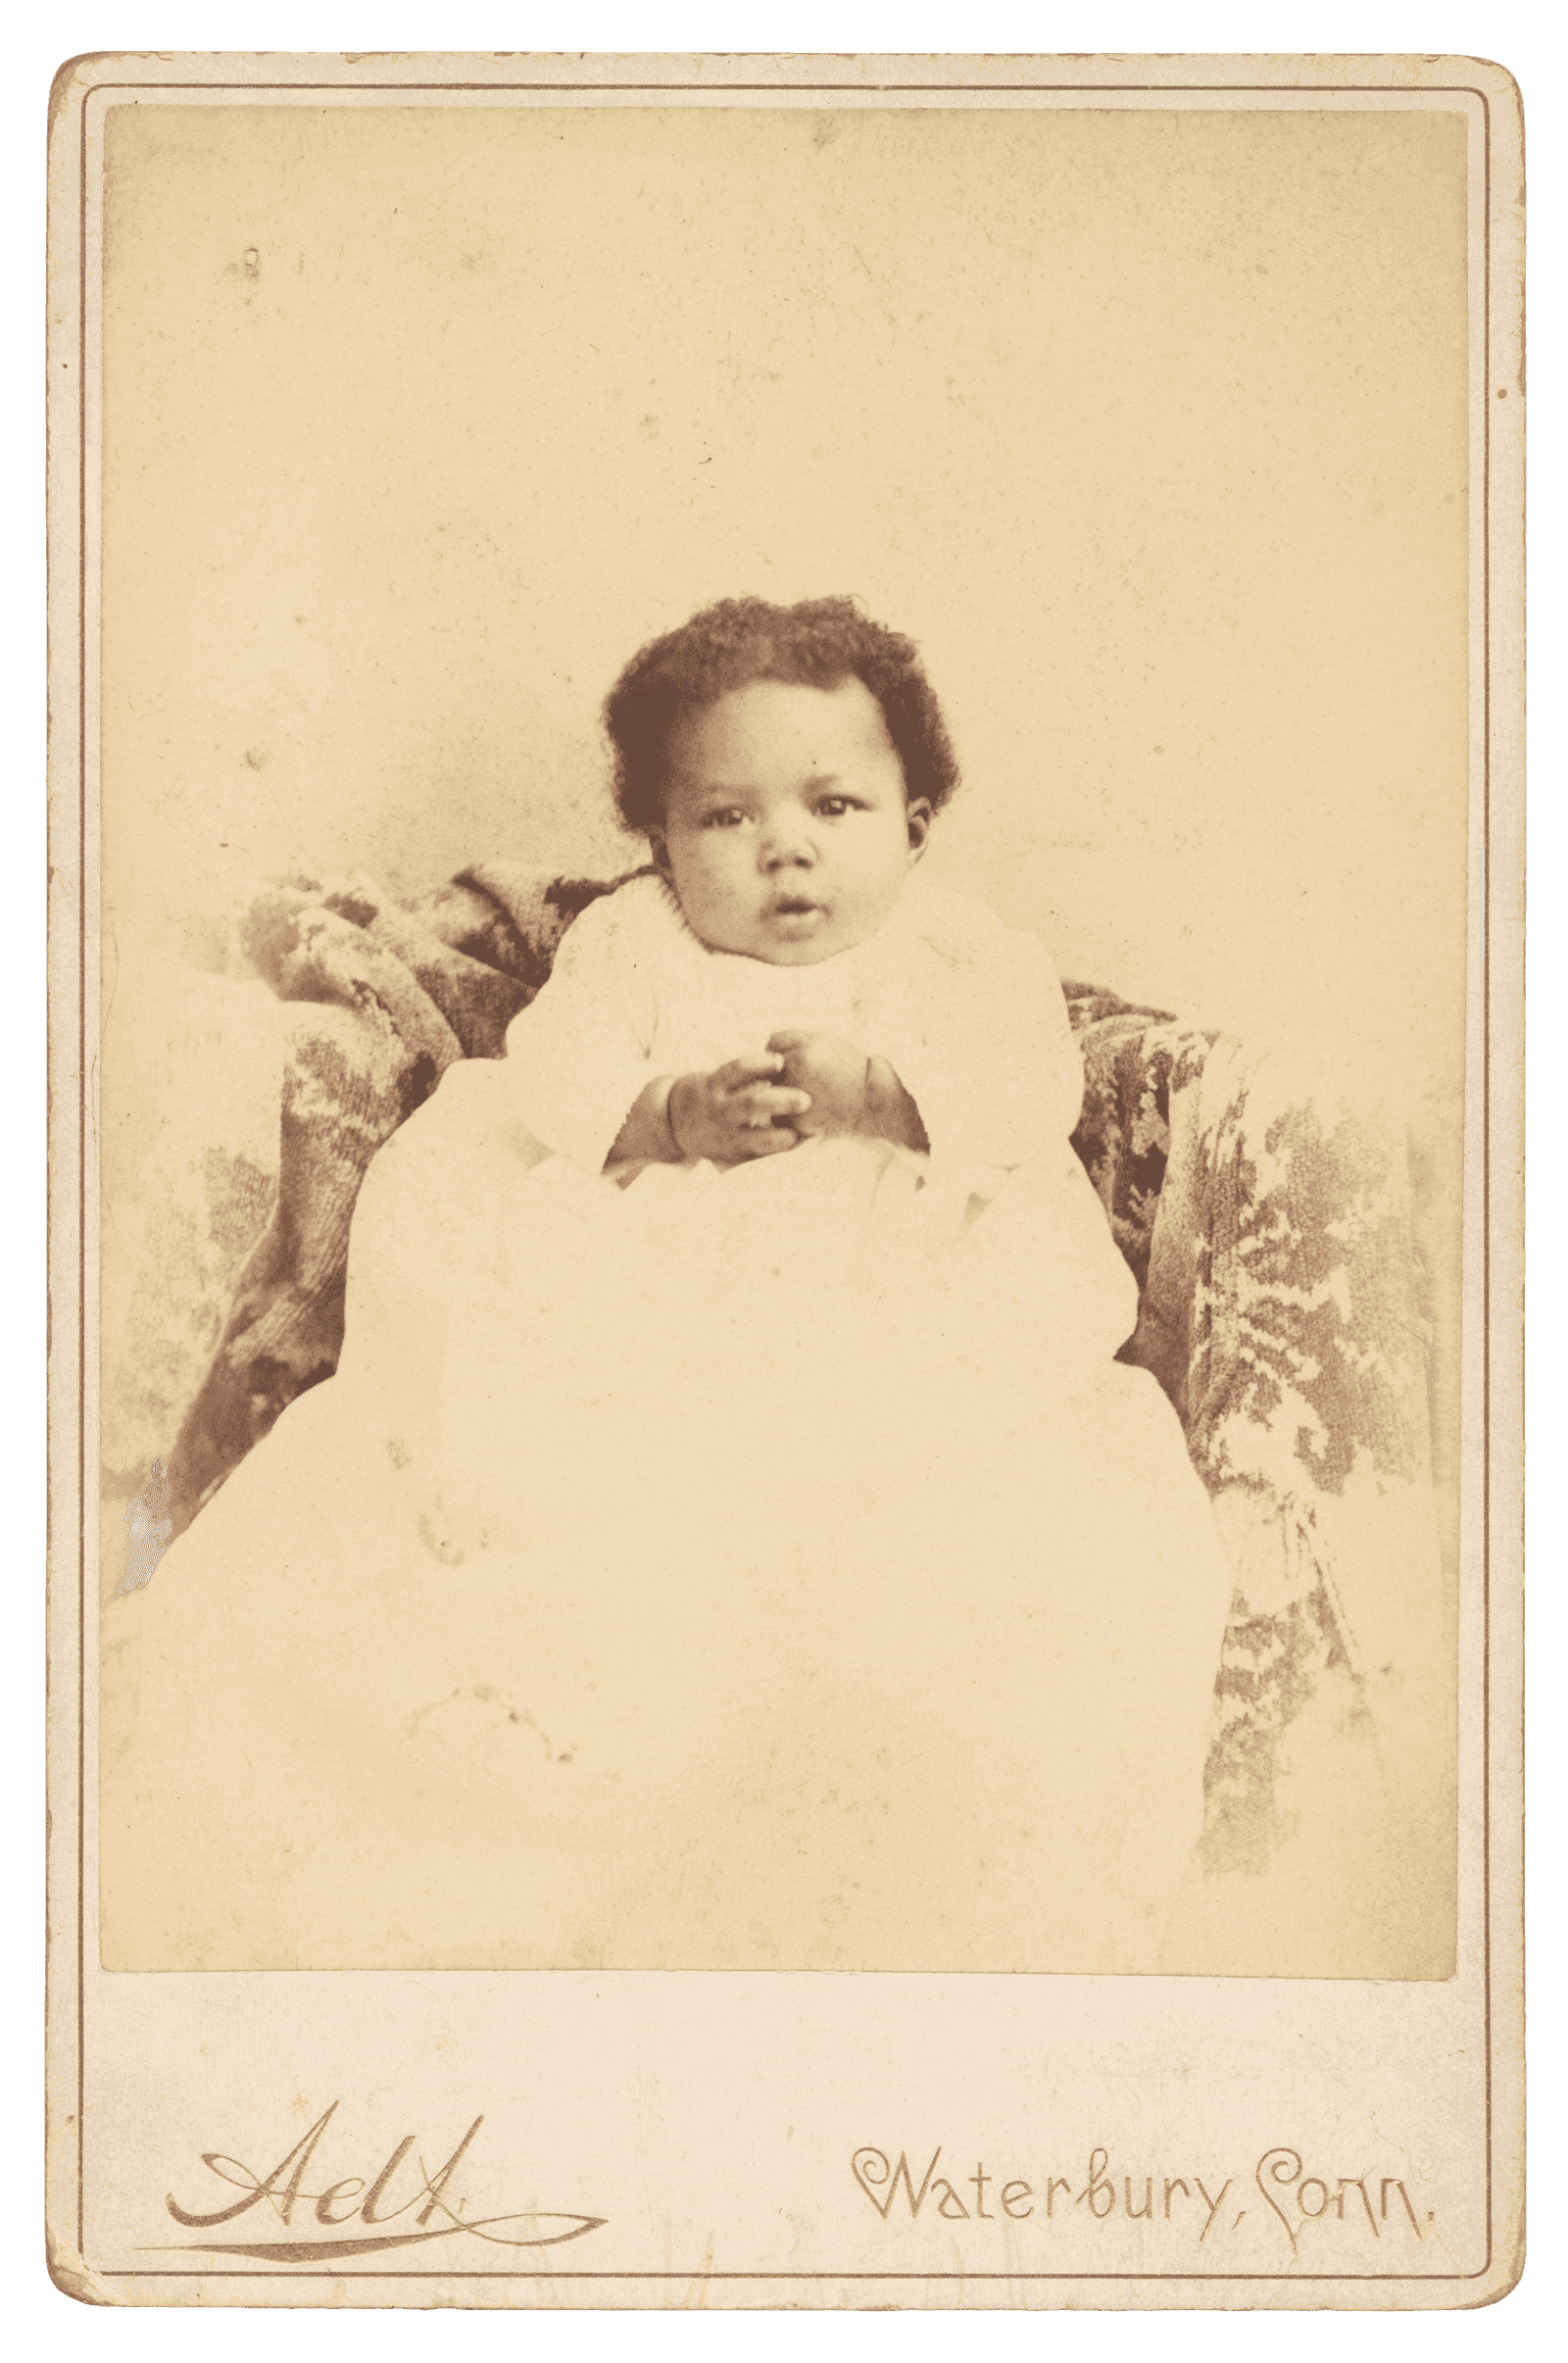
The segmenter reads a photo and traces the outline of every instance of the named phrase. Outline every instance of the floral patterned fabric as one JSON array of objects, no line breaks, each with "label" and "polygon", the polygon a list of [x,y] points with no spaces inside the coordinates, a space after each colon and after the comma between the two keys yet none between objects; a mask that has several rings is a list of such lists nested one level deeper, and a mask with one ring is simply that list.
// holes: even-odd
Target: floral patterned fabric
[{"label": "floral patterned fabric", "polygon": [[[1430,1318],[1412,1236],[1408,1148],[1401,1130],[1270,1054],[1080,983],[1064,986],[1086,1071],[1076,1147],[1141,1292],[1138,1326],[1121,1356],[1152,1371],[1174,1403],[1232,1557],[1237,1588],[1216,1685],[1203,1854],[1208,1872],[1256,1879],[1296,1837],[1302,1749],[1315,1730],[1349,1746],[1403,1678],[1411,1635],[1442,1624],[1429,1463]],[[137,1543],[133,1580],[146,1581],[164,1534],[178,1532],[295,1397],[333,1371],[341,1343],[347,1248],[354,1203],[370,1158],[457,1058],[501,1056],[507,1024],[541,986],[565,927],[613,884],[501,863],[475,866],[410,910],[362,879],[329,891],[306,881],[262,892],[242,919],[226,976],[181,980],[221,1021],[168,1084],[182,1110],[134,1206],[120,1210],[120,1297],[105,1311],[106,1487]],[[200,1065],[240,1054],[251,1090],[245,1122],[203,1130]],[[1382,1744],[1367,1760],[1387,1796],[1399,1780]],[[1437,1974],[1421,1957],[1383,1974]],[[281,1108],[274,1143],[265,1143],[268,1106]],[[1439,1845],[1430,1876],[1449,1876]]]}]

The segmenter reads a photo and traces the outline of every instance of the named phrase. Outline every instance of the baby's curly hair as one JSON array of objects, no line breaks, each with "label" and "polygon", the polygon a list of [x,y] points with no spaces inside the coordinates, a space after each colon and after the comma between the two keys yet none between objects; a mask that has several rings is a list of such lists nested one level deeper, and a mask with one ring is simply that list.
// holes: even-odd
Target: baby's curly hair
[{"label": "baby's curly hair", "polygon": [[669,734],[683,718],[758,679],[830,690],[854,675],[876,697],[904,770],[907,798],[926,798],[934,812],[948,803],[958,784],[958,769],[939,705],[911,641],[871,620],[856,600],[839,595],[781,607],[754,597],[719,601],[643,648],[623,670],[606,702],[603,715],[614,757],[613,789],[619,816],[627,830],[647,834],[662,823]]}]

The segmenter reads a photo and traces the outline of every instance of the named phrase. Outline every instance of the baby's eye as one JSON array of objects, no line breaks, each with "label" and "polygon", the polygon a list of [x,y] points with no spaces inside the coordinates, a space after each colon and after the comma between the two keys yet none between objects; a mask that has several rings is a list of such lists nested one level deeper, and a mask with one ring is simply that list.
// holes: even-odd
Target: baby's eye
[{"label": "baby's eye", "polygon": [[852,800],[842,795],[835,794],[824,797],[818,801],[816,810],[823,817],[834,818],[842,816],[853,808]]},{"label": "baby's eye", "polygon": [[730,828],[741,824],[746,816],[738,808],[718,808],[703,815],[702,826],[706,828]]}]

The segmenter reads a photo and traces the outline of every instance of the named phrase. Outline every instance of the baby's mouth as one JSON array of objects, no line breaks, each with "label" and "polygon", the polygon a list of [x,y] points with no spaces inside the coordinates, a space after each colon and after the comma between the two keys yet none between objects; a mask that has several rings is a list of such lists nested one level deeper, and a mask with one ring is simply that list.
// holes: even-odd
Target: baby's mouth
[{"label": "baby's mouth", "polygon": [[771,915],[782,917],[801,916],[819,912],[823,908],[819,902],[812,898],[801,895],[787,895],[774,898],[769,906]]}]

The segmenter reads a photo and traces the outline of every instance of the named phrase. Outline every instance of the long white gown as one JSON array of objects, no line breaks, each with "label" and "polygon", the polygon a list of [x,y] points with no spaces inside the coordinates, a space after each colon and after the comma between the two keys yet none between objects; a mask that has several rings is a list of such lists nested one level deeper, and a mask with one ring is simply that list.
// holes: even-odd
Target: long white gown
[{"label": "long white gown", "polygon": [[[1040,947],[970,901],[911,883],[877,938],[816,965],[782,968],[706,948],[662,883],[643,878],[590,908],[564,941],[550,984],[512,1026],[506,1061],[461,1064],[374,1162],[354,1221],[345,1350],[337,1377],[297,1402],[120,1614],[139,1620],[140,1700],[103,1775],[103,1954],[121,1967],[392,1966],[1152,1971],[1200,1822],[1201,1757],[1229,1589],[1206,1501],[1154,1381],[1111,1359],[1135,1322],[1136,1292],[1069,1143],[1083,1082],[1058,985]],[[831,1031],[889,1058],[922,1111],[930,1154],[852,1138],[814,1141],[755,1164],[601,1171],[626,1111],[650,1076],[716,1066],[787,1025]]]}]

